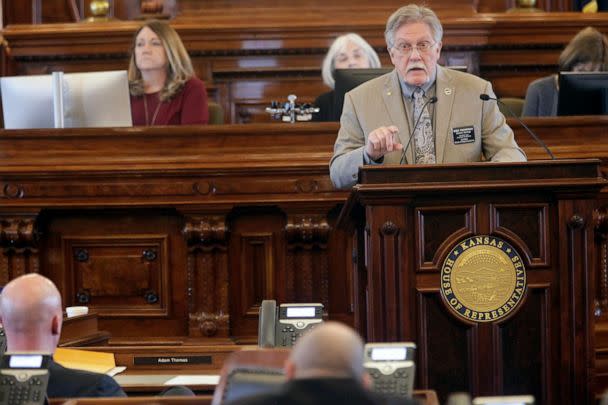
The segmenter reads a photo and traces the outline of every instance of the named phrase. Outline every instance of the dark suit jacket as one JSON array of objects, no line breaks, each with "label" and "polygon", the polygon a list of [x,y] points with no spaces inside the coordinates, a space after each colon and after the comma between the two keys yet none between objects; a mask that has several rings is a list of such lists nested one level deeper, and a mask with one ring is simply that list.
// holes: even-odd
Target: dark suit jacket
[{"label": "dark suit jacket", "polygon": [[66,368],[52,361],[49,368],[49,382],[46,395],[50,398],[98,397],[125,397],[126,395],[122,389],[113,378],[105,374],[95,373],[79,370]]},{"label": "dark suit jacket", "polygon": [[228,405],[340,405],[416,405],[417,401],[406,399],[390,399],[378,396],[367,390],[356,380],[348,378],[324,378],[314,379],[297,379],[286,382],[276,393],[258,395],[230,402]]}]

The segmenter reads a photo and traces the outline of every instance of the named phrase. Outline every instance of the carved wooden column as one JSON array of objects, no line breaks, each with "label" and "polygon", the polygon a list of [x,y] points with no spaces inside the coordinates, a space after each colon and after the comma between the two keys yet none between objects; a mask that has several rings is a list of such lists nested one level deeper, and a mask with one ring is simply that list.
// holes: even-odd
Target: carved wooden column
[{"label": "carved wooden column", "polygon": [[602,207],[594,211],[595,231],[598,256],[597,293],[595,299],[595,314],[596,318],[604,317],[608,311],[608,211],[606,207]]},{"label": "carved wooden column", "polygon": [[225,217],[221,215],[197,215],[187,217],[183,231],[188,247],[187,272],[187,286],[189,317],[189,336],[194,337],[225,338],[229,337],[228,277],[227,242],[228,229],[225,223]]},{"label": "carved wooden column", "polygon": [[14,278],[27,273],[39,272],[39,252],[37,248],[38,233],[35,226],[37,214],[16,215],[6,215],[0,216],[0,246],[2,253],[0,260],[0,285],[4,285],[9,281]]},{"label": "carved wooden column", "polygon": [[285,228],[287,244],[286,269],[286,278],[287,296],[290,301],[299,302],[322,302],[327,310],[329,302],[329,287],[327,242],[329,236],[330,228],[325,215],[289,215]]}]

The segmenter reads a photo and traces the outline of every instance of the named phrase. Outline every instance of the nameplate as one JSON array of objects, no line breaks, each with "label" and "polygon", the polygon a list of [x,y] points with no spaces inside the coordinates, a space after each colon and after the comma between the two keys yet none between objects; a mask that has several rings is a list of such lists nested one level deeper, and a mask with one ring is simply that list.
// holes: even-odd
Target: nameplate
[{"label": "nameplate", "polygon": [[471,143],[475,142],[475,134],[473,126],[468,126],[466,127],[452,128],[453,143],[456,145],[462,144]]},{"label": "nameplate", "polygon": [[155,365],[159,366],[174,365],[207,364],[212,364],[212,356],[146,356],[144,357],[134,357],[134,365]]}]

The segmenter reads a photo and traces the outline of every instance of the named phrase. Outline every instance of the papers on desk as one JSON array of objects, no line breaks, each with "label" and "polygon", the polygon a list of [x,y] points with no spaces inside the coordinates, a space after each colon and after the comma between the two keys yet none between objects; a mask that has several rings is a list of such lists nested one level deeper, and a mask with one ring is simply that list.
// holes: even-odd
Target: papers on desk
[{"label": "papers on desk", "polygon": [[194,385],[217,385],[219,381],[220,375],[178,375],[164,382],[163,385],[181,385],[185,386]]},{"label": "papers on desk", "polygon": [[127,367],[116,367],[115,361],[113,353],[97,352],[93,351],[61,348],[57,348],[53,357],[56,362],[64,367],[77,369],[106,374],[113,376],[125,370]]}]

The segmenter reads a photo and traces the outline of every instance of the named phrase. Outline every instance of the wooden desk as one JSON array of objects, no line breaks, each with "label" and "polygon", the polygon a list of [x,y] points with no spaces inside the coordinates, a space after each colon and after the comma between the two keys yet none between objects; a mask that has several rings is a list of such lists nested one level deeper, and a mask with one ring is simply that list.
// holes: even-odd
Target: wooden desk
[{"label": "wooden desk", "polygon": [[[54,399],[50,401],[50,405],[105,405],[132,405],[136,404],[159,405],[178,405],[197,404],[202,405],[211,404],[212,396],[208,395],[198,395],[195,397],[156,397],[152,396],[123,398],[87,398],[66,400]],[[414,391],[414,398],[418,399],[422,405],[439,405],[435,392],[431,390]]]},{"label": "wooden desk", "polygon": [[98,316],[94,313],[90,313],[86,315],[71,317],[64,317],[61,336],[58,347],[82,346],[105,345],[107,344],[110,338],[110,333],[105,331],[100,331],[98,328]]},{"label": "wooden desk", "polygon": [[[185,351],[214,345],[228,350],[256,341],[258,308],[262,298],[274,298],[282,302],[323,302],[330,318],[354,325],[352,282],[352,243],[346,234],[335,228],[336,217],[348,193],[333,190],[327,169],[338,124],[289,124],[228,125],[219,127],[139,128],[0,131],[0,246],[4,259],[0,261],[0,278],[7,280],[26,272],[38,271],[54,280],[61,291],[64,305],[74,305],[84,300],[99,316],[99,328],[111,332],[110,347],[117,352],[117,361],[128,354],[120,349],[153,347],[159,354],[169,346],[181,346]],[[607,117],[561,119],[531,119],[525,121],[546,141],[558,158],[599,157],[606,173],[608,158]],[[601,266],[604,253],[597,260],[598,320],[604,321],[608,300],[608,270]],[[513,121],[509,121],[516,130],[516,138],[531,159],[545,159],[544,151]],[[598,213],[597,250],[601,253],[605,237],[601,209]],[[598,207],[606,206],[606,189],[598,200]],[[218,353],[209,368],[221,363],[222,354]]]},{"label": "wooden desk", "polygon": [[206,395],[198,395],[195,397],[168,397],[148,396],[125,398],[96,398],[60,399],[54,399],[50,401],[50,405],[96,405],[100,404],[113,405],[132,405],[136,404],[157,405],[184,405],[193,404],[204,405],[211,404],[212,396]]}]

